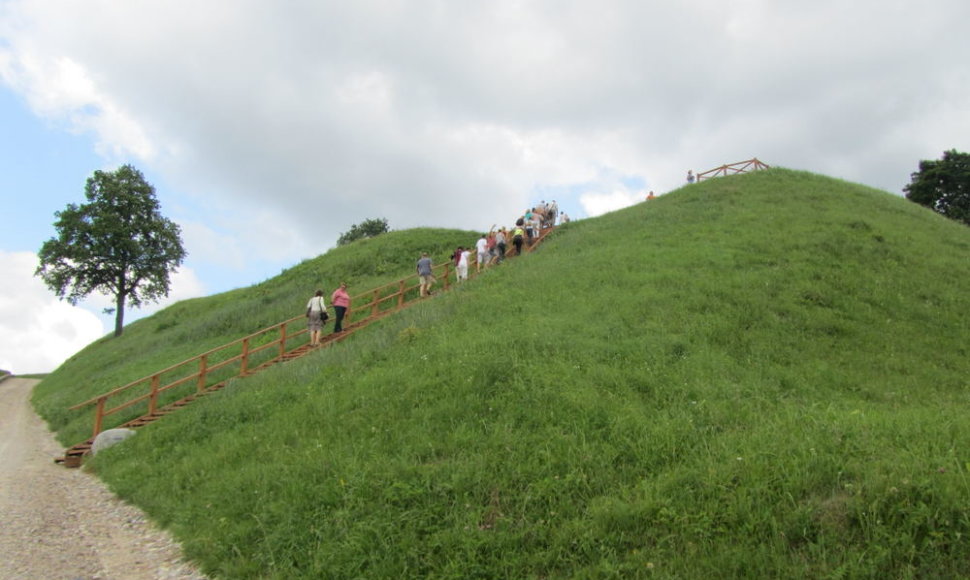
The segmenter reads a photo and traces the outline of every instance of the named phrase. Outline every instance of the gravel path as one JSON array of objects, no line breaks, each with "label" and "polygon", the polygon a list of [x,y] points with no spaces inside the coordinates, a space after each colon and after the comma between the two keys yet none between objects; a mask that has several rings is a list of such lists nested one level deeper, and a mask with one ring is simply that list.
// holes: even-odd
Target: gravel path
[{"label": "gravel path", "polygon": [[78,580],[205,579],[203,575],[181,560],[180,546],[167,534],[155,527],[140,510],[119,500],[96,478],[79,469],[68,469],[52,462],[63,451],[43,422],[34,412],[29,402],[31,390],[38,381],[13,378],[0,382],[0,529],[0,580]]}]

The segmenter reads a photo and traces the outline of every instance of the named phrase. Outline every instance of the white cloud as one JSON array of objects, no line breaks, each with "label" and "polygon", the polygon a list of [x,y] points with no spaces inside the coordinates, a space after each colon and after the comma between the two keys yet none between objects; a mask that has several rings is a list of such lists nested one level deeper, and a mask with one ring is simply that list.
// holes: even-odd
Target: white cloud
[{"label": "white cloud", "polygon": [[[724,3],[704,0],[665,4],[623,1],[559,3],[502,1],[450,4],[295,2],[284,7],[248,1],[207,3],[204,9],[184,0],[163,3],[49,0],[13,0],[6,7],[2,75],[43,114],[71,118],[73,126],[97,133],[107,153],[133,156],[160,169],[205,208],[215,210],[228,202],[287,221],[289,235],[257,236],[244,224],[226,230],[244,249],[297,258],[306,246],[291,239],[330,239],[366,217],[387,217],[393,228],[432,224],[477,227],[514,216],[543,187],[590,183],[603,168],[644,178],[659,190],[679,185],[687,167],[698,171],[758,155],[769,163],[825,171],[853,167],[852,178],[897,191],[922,152],[962,145],[970,85],[959,58],[970,46],[954,26],[970,14],[966,2],[941,1],[932,12],[913,0],[894,3],[822,1],[801,6],[749,0]],[[918,131],[908,143],[895,127],[955,126],[944,138]],[[453,211],[455,206],[485,207],[486,216]],[[948,123],[933,122],[934,110],[954,113]]]},{"label": "white cloud", "polygon": [[220,263],[231,268],[242,269],[245,263],[245,253],[238,238],[223,232],[218,232],[204,223],[194,221],[188,222],[182,220],[179,224],[182,233],[183,247],[192,248],[191,257],[202,262]]},{"label": "white cloud", "polygon": [[105,329],[98,317],[86,310],[58,300],[33,273],[38,263],[36,255],[28,252],[13,253],[0,251],[0,268],[4,273],[0,287],[0,368],[19,374],[51,371],[76,352],[104,335]]},{"label": "white cloud", "polygon": [[159,302],[159,309],[171,304],[179,301],[206,295],[206,289],[203,283],[199,279],[194,270],[183,266],[178,269],[170,278],[170,291],[168,296]]},{"label": "white cloud", "polygon": [[15,88],[26,94],[28,101],[38,115],[64,123],[70,131],[81,133],[91,133],[97,136],[98,152],[106,158],[121,159],[132,156],[147,160],[153,159],[157,151],[140,125],[116,102],[101,91],[83,65],[68,57],[52,55],[42,55],[30,52],[16,56],[6,52],[0,60],[0,78]]},{"label": "white cloud", "polygon": [[970,150],[970,79],[964,62],[970,42],[962,27],[970,18],[970,2],[939,0],[930,7],[915,0],[799,3],[758,0],[643,2],[639,0],[428,2],[306,0],[279,4],[242,0],[143,2],[8,0],[0,4],[0,78],[54,124],[94,135],[104,156],[147,166],[145,172],[162,175],[171,188],[159,194],[166,206],[192,208],[174,218],[185,227],[188,267],[201,274],[210,288],[224,289],[209,277],[279,269],[326,250],[354,223],[381,216],[395,229],[417,226],[481,228],[513,219],[528,205],[553,196],[570,216],[595,215],[641,200],[645,189],[661,194],[681,185],[686,170],[702,171],[755,156],[769,164],[825,173],[899,192],[921,159],[936,158],[946,149]]},{"label": "white cloud", "polygon": [[[93,293],[76,306],[60,300],[33,274],[38,264],[38,256],[29,252],[8,252],[0,250],[0,268],[4,273],[0,287],[0,368],[16,373],[50,372],[72,355],[114,329],[114,316],[102,313],[104,308],[114,308],[113,297]],[[178,301],[205,295],[205,288],[192,269],[182,268],[171,277],[171,290],[169,296],[157,303],[146,304],[141,309],[127,309],[125,315],[125,324],[149,315]]]},{"label": "white cloud", "polygon": [[[151,315],[179,301],[206,295],[206,288],[192,269],[183,266],[170,276],[170,288],[168,296],[164,297],[157,302],[144,302],[140,308],[127,308],[122,322],[126,325],[134,321]],[[115,323],[115,300],[113,296],[97,293],[92,293],[79,302],[79,307],[96,315],[104,325],[113,332]],[[105,309],[110,309],[112,313],[105,313]]]},{"label": "white cloud", "polygon": [[625,208],[645,200],[645,193],[628,191],[615,191],[608,193],[589,193],[581,195],[580,202],[586,213],[590,217],[595,217],[610,212]]}]

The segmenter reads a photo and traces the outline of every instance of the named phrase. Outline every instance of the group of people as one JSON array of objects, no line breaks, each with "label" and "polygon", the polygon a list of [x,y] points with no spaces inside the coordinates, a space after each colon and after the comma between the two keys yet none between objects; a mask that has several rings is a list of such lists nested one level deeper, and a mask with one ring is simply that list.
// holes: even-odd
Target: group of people
[{"label": "group of people", "polygon": [[[322,327],[329,317],[323,295],[323,290],[317,290],[314,296],[310,298],[307,304],[306,316],[308,320],[308,330],[310,334],[310,346],[318,346],[321,341]],[[339,287],[331,293],[331,302],[334,307],[335,316],[334,333],[339,333],[343,331],[343,319],[350,305],[350,299],[345,282],[341,282]]]},{"label": "group of people", "polygon": [[[560,225],[570,222],[568,215],[559,211],[557,204],[554,200],[548,203],[544,201],[534,207],[526,209],[511,228],[493,226],[488,232],[481,235],[474,248],[476,272],[480,272],[482,268],[504,261],[510,243],[514,247],[517,254],[521,254],[523,247],[532,245],[541,235],[543,229],[554,226],[558,217]],[[455,269],[457,282],[460,283],[468,279],[468,270],[470,266],[472,248],[460,246],[451,254]],[[417,272],[420,279],[420,296],[428,296],[435,281],[432,271],[431,259],[424,253],[417,263]]]},{"label": "group of people", "polygon": [[[483,267],[502,262],[506,256],[507,247],[510,242],[520,255],[525,244],[531,245],[541,234],[543,229],[554,226],[558,217],[560,225],[569,223],[568,215],[559,211],[554,199],[550,204],[543,201],[536,206],[528,209],[517,219],[513,228],[498,227],[494,226],[476,242],[476,271],[480,272]],[[320,345],[323,324],[329,319],[322,290],[317,290],[314,296],[308,301],[306,313],[311,346]],[[435,282],[432,260],[425,251],[417,261],[416,268],[419,279],[419,292],[422,297],[429,296]],[[335,313],[334,333],[343,332],[342,322],[350,305],[350,298],[346,291],[347,283],[341,282],[340,286],[330,294]],[[458,283],[467,280],[471,256],[471,248],[458,247],[452,255],[454,262]]]}]

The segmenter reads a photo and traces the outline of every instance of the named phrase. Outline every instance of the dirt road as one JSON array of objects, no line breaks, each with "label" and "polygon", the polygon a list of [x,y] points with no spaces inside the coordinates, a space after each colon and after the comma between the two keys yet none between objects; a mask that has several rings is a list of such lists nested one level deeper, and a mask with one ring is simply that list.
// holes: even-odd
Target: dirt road
[{"label": "dirt road", "polygon": [[139,510],[120,501],[96,478],[78,469],[70,469],[54,464],[52,459],[63,450],[29,404],[30,392],[38,381],[13,378],[0,383],[0,534],[0,580],[66,579],[81,580],[201,579],[206,578],[181,560],[180,548],[167,534],[154,527]]}]

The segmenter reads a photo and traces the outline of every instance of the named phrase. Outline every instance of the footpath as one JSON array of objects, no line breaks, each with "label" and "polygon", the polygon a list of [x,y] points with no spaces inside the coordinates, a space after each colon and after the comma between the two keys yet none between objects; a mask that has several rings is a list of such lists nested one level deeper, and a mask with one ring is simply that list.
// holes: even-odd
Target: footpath
[{"label": "footpath", "polygon": [[10,378],[0,382],[0,530],[0,580],[62,579],[67,580],[192,580],[207,578],[182,560],[180,546],[165,532],[154,526],[143,512],[119,500],[96,477],[78,469],[64,469],[50,460],[63,449],[30,406],[30,395],[38,380]]}]

